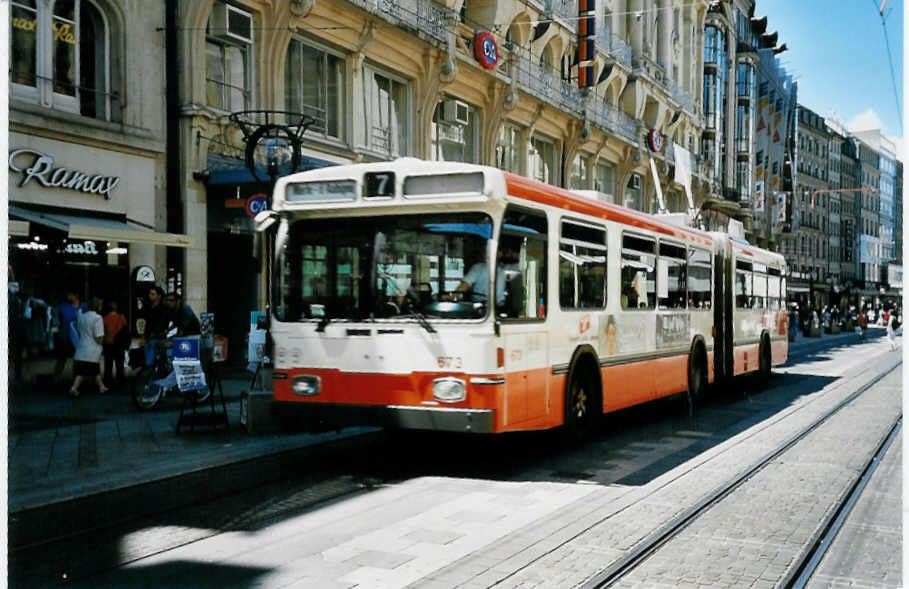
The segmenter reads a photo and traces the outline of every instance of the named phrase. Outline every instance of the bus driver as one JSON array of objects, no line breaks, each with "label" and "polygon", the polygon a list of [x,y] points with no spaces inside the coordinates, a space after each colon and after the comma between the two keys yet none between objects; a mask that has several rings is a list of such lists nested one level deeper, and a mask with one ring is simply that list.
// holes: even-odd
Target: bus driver
[{"label": "bus driver", "polygon": [[[489,283],[487,261],[481,261],[472,265],[453,293],[456,299],[460,299],[466,293],[470,293],[468,299],[474,302],[486,302],[488,298],[488,287]],[[505,289],[506,281],[512,279],[515,273],[519,272],[518,255],[514,248],[504,244],[497,262],[499,270],[496,275],[496,297],[495,302],[497,306],[502,306],[505,301]]]}]

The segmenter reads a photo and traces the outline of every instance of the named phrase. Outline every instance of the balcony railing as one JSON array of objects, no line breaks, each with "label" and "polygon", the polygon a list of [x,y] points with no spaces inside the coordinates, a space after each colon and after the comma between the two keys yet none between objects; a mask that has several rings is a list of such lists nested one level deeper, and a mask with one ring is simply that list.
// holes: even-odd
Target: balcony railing
[{"label": "balcony railing", "polygon": [[577,115],[582,115],[584,111],[584,102],[576,85],[561,78],[548,68],[522,56],[518,58],[514,72],[517,77],[517,83],[526,91],[562,109]]},{"label": "balcony railing", "polygon": [[578,14],[578,5],[577,0],[547,0],[546,5],[548,10],[557,17],[561,18],[564,22],[563,23],[572,33],[576,32],[576,25]]},{"label": "balcony railing", "polygon": [[596,34],[596,43],[600,50],[611,56],[619,63],[630,69],[631,67],[631,48],[622,38],[610,34],[608,28],[602,27]]},{"label": "balcony railing", "polygon": [[672,79],[666,79],[666,86],[673,100],[677,102],[682,108],[693,113],[695,112],[694,101],[690,94],[684,90]]},{"label": "balcony railing", "polygon": [[600,128],[625,139],[634,145],[638,142],[638,125],[637,121],[622,111],[610,105],[600,102],[595,102],[587,111],[587,119],[595,125]]},{"label": "balcony railing", "polygon": [[413,29],[424,34],[441,43],[447,42],[449,31],[455,20],[455,13],[449,9],[430,0],[349,0],[355,5],[395,25]]}]

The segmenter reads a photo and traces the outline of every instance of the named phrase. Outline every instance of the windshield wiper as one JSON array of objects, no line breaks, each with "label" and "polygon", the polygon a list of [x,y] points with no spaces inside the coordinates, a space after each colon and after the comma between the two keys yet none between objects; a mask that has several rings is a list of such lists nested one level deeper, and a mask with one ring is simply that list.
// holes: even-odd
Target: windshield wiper
[{"label": "windshield wiper", "polygon": [[415,309],[411,309],[409,314],[404,316],[408,318],[415,318],[422,328],[423,327],[428,333],[436,333],[436,329],[432,326],[428,320],[425,315]]},{"label": "windshield wiper", "polygon": [[326,326],[330,323],[332,319],[328,313],[325,313],[320,319],[316,329],[316,332],[320,333],[324,333]]}]

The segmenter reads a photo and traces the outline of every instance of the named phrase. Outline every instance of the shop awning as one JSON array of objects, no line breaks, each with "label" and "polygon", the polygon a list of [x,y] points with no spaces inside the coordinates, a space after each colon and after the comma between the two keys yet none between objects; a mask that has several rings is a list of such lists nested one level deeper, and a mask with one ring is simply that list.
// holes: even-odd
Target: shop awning
[{"label": "shop awning", "polygon": [[111,219],[33,211],[15,206],[9,206],[10,217],[49,227],[67,233],[69,237],[79,239],[90,239],[159,245],[175,247],[192,247],[193,241],[189,235],[159,232]]},{"label": "shop awning", "polygon": [[[237,184],[250,184],[259,182],[246,166],[243,160],[228,157],[217,154],[209,154],[207,162],[209,175],[206,181],[206,185]],[[336,165],[338,163],[314,157],[305,154],[301,156],[300,171],[304,171]],[[264,166],[257,164],[257,176],[267,179],[268,175]]]},{"label": "shop awning", "polygon": [[24,221],[11,219],[8,222],[8,231],[10,236],[22,236],[26,237],[29,236],[29,231],[30,225],[28,221]]}]

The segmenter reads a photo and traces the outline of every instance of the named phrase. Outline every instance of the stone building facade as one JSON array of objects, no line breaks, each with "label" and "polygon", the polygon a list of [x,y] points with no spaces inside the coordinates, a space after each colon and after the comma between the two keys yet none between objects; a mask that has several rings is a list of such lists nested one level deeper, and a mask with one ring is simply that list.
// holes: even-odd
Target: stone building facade
[{"label": "stone building facade", "polygon": [[[139,302],[151,284],[176,286],[178,276],[167,273],[166,250],[192,246],[192,238],[168,225],[164,69],[166,58],[165,36],[150,23],[165,23],[164,3],[115,0],[76,0],[68,2],[16,1],[10,6],[9,139],[9,279],[36,305],[59,303],[68,291],[113,302],[137,324]],[[28,355],[36,357],[47,351],[50,339],[31,341]],[[50,328],[45,321],[29,326],[34,334]],[[26,320],[37,323],[38,312]]]}]

